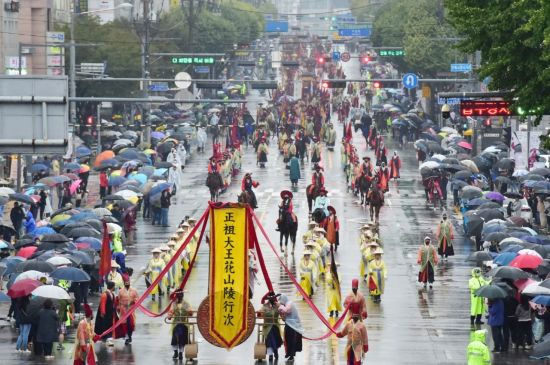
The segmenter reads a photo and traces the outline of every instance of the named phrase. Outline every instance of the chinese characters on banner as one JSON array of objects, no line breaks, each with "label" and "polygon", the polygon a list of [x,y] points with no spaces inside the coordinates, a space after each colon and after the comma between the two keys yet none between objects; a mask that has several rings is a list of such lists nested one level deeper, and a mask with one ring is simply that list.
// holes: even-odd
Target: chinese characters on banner
[{"label": "chinese characters on banner", "polygon": [[211,234],[212,240],[210,246],[210,280],[209,284],[210,312],[210,334],[228,349],[234,347],[247,332],[248,289],[248,252],[247,213],[245,207],[228,207],[218,208],[214,207],[211,211]]}]

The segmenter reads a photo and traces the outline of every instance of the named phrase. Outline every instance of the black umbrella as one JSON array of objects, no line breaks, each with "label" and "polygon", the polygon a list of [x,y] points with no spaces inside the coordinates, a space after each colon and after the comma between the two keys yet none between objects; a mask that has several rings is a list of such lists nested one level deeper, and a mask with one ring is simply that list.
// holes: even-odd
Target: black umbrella
[{"label": "black umbrella", "polygon": [[158,161],[160,162],[156,162],[154,166],[156,168],[170,168],[174,166],[172,163],[164,161]]},{"label": "black umbrella", "polygon": [[72,222],[64,226],[61,230],[61,232],[62,234],[67,236],[68,233],[72,230],[76,228],[81,228],[83,227],[88,228],[92,228],[89,224],[84,221],[80,221],[76,222]]},{"label": "black umbrella", "polygon": [[535,174],[526,174],[528,175],[521,176],[520,179],[522,181],[530,181],[528,180],[535,181],[543,181],[546,179],[543,176]]},{"label": "black umbrella", "polygon": [[453,177],[454,179],[466,181],[472,177],[473,176],[470,170],[462,170],[457,172],[453,175]]},{"label": "black umbrella", "polygon": [[464,199],[469,200],[482,197],[484,195],[483,194],[480,190],[474,189],[468,189],[468,187],[464,187],[466,188],[463,188],[460,194],[460,196]]},{"label": "black umbrella", "polygon": [[426,144],[428,148],[431,152],[439,154],[444,153],[445,153],[445,151],[441,145],[437,142],[433,141],[427,141]]},{"label": "black umbrella", "polygon": [[495,241],[499,242],[506,238],[510,237],[511,236],[506,233],[502,232],[492,232],[483,237],[485,241]]},{"label": "black umbrella", "polygon": [[501,210],[497,209],[486,209],[482,210],[478,210],[477,215],[486,221],[489,221],[493,219],[504,219],[504,214]]},{"label": "black umbrella", "polygon": [[491,161],[481,156],[476,156],[472,158],[472,160],[481,172],[481,170],[488,170],[490,169],[492,165]]},{"label": "black umbrella", "polygon": [[503,176],[499,176],[494,179],[494,182],[502,184],[512,184],[512,180],[510,178]]},{"label": "black umbrella", "polygon": [[43,243],[46,242],[60,243],[69,242],[70,240],[68,237],[63,234],[55,233],[53,234],[47,234],[43,236],[42,237],[40,241]]},{"label": "black umbrella", "polygon": [[175,143],[171,141],[168,141],[158,145],[156,148],[157,152],[161,154],[165,154],[171,151],[171,150],[175,145]]},{"label": "black umbrella", "polygon": [[103,228],[103,224],[101,220],[97,219],[89,218],[91,219],[85,219],[87,220],[83,221],[93,228],[99,231],[101,231]]},{"label": "black umbrella", "polygon": [[73,246],[70,242],[44,242],[38,245],[38,251],[44,251],[62,249],[70,248],[70,247],[74,248],[77,246]]},{"label": "black umbrella", "polygon": [[102,236],[100,232],[91,227],[76,227],[71,230],[67,233],[65,234],[69,237],[76,238],[86,236],[99,238]]},{"label": "black umbrella", "polygon": [[450,181],[453,182],[451,183],[455,185],[460,189],[461,189],[469,185],[465,181],[454,179]]},{"label": "black umbrella", "polygon": [[489,201],[479,205],[478,210],[489,209],[498,209],[502,208],[502,205],[499,204],[491,201]]},{"label": "black umbrella", "polygon": [[74,251],[67,254],[67,258],[71,259],[73,261],[78,265],[94,265],[96,261],[97,253],[93,250],[77,250],[79,251]]},{"label": "black umbrella", "polygon": [[55,216],[66,212],[72,209],[73,208],[68,207],[64,207],[62,208],[61,208],[55,211],[51,216],[51,218],[55,217]]},{"label": "black umbrella", "polygon": [[445,159],[441,161],[443,163],[455,165],[459,165],[459,160],[453,157],[446,157]]},{"label": "black umbrella", "polygon": [[34,270],[45,273],[49,273],[55,270],[56,267],[48,262],[36,260],[28,260],[23,262],[22,262],[16,266],[15,270],[17,271],[15,272],[23,272],[31,270]]},{"label": "black umbrella", "polygon": [[497,162],[496,165],[497,168],[507,170],[513,170],[515,166],[515,161],[509,158],[503,158],[503,159]]},{"label": "black umbrella", "polygon": [[543,341],[538,343],[534,345],[533,351],[530,356],[531,357],[535,359],[541,359],[550,358],[550,338],[545,338]]},{"label": "black umbrella", "polygon": [[28,195],[20,193],[16,193],[14,194],[9,194],[9,199],[31,205],[32,204],[34,203],[33,199]]},{"label": "black umbrella", "polygon": [[36,245],[36,240],[32,238],[30,238],[24,237],[17,241],[14,246],[16,250],[17,249],[22,248],[24,247]]},{"label": "black umbrella", "polygon": [[123,200],[125,199],[121,196],[112,194],[111,195],[107,195],[102,199],[104,200],[108,200],[112,201],[119,200]]},{"label": "black umbrella", "polygon": [[87,282],[91,280],[89,275],[83,270],[78,268],[70,267],[61,267],[52,272],[50,275],[52,278],[60,280],[67,280],[73,282]]},{"label": "black umbrella", "polygon": [[472,253],[471,253],[466,260],[466,261],[471,262],[475,262],[479,263],[485,261],[489,261],[493,259],[493,258],[488,252],[484,251],[477,251]]},{"label": "black umbrella", "polygon": [[492,285],[487,285],[480,287],[477,291],[476,289],[475,295],[479,297],[484,297],[490,299],[503,299],[507,297],[508,295],[505,289],[504,289],[497,285],[491,284]]},{"label": "black umbrella", "polygon": [[531,174],[538,175],[547,177],[548,176],[550,175],[550,169],[546,168],[537,168],[532,170],[528,173]]},{"label": "black umbrella", "polygon": [[488,272],[490,276],[499,278],[512,280],[525,279],[529,278],[529,275],[524,271],[518,268],[513,267],[509,266],[501,266]]},{"label": "black umbrella", "polygon": [[473,217],[468,217],[468,219],[465,225],[465,233],[468,237],[475,236],[481,234],[484,223],[484,221],[482,218],[475,216],[471,216]]},{"label": "black umbrella", "polygon": [[515,192],[507,192],[503,194],[505,196],[512,199],[520,199],[524,196],[522,194]]},{"label": "black umbrella", "polygon": [[442,163],[440,166],[440,168],[450,172],[453,173],[455,173],[461,171],[467,170],[468,169],[464,166],[457,164],[450,164]]},{"label": "black umbrella", "polygon": [[540,276],[545,277],[550,273],[550,260],[546,259],[544,259],[542,263],[536,268],[537,272]]}]

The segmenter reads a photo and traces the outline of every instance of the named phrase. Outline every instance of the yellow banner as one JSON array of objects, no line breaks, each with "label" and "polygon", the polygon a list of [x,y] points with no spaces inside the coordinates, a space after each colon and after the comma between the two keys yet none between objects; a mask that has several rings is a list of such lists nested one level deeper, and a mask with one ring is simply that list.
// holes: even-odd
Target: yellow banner
[{"label": "yellow banner", "polygon": [[247,331],[248,289],[248,231],[245,207],[229,207],[219,208],[211,207],[211,214],[210,275],[209,286],[210,302],[210,334],[228,349],[238,344]]}]

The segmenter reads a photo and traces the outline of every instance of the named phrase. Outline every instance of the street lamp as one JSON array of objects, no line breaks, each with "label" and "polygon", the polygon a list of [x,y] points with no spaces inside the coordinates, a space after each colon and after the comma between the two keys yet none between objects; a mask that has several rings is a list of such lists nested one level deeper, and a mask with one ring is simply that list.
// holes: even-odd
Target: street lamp
[{"label": "street lamp", "polygon": [[[76,65],[74,32],[75,28],[75,17],[79,15],[87,15],[102,12],[120,9],[130,9],[134,6],[129,3],[122,3],[115,7],[88,11],[84,12],[77,13],[71,12],[70,27],[70,76],[70,97],[76,97]],[[72,137],[74,126],[76,123],[76,104],[73,100],[70,103],[70,126],[69,131],[71,135],[70,141],[72,142]],[[69,151],[71,151],[72,145],[69,147]]]}]

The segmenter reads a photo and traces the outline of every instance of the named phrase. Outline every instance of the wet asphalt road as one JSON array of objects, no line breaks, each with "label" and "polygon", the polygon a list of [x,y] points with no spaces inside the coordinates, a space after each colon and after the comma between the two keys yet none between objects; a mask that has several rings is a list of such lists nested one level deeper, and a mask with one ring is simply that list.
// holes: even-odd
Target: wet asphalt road
[{"label": "wet asphalt road", "polygon": [[[381,303],[368,302],[368,318],[369,350],[365,362],[371,364],[465,364],[465,350],[470,337],[468,280],[471,267],[464,260],[472,250],[472,244],[460,237],[461,228],[456,225],[455,256],[437,267],[434,290],[426,291],[417,284],[416,252],[423,237],[434,232],[441,213],[425,206],[424,193],[419,180],[418,166],[411,146],[399,151],[403,164],[399,185],[392,181],[380,218],[381,241],[385,252],[384,257],[388,270],[386,289]],[[170,212],[170,228],[152,226],[140,219],[136,245],[128,248],[127,264],[138,271],[145,266],[151,249],[165,243],[181,219],[187,215],[198,217],[205,209],[210,194],[204,184],[209,153],[193,155],[183,174],[184,187],[179,191]],[[340,153],[338,145],[334,152],[323,150],[326,183],[331,203],[337,210],[341,225],[341,244],[336,257],[344,297],[350,289],[352,279],[359,276],[359,254],[358,229],[368,218],[368,210],[359,206],[357,199],[346,191],[345,178],[340,165]],[[97,343],[96,348],[100,364],[172,364],[170,342],[170,327],[160,319],[151,319],[138,312],[136,332],[132,346],[126,346],[119,339],[112,349]],[[291,189],[288,173],[276,148],[276,139],[272,139],[266,169],[260,169],[255,166],[255,156],[252,147],[244,148],[243,171],[251,171],[260,184],[256,192],[259,204],[256,213],[276,246],[279,234],[275,231],[280,189]],[[304,302],[296,298],[296,291],[273,253],[260,238],[269,273],[277,291],[288,294],[296,300],[307,336],[316,337],[325,333],[326,329]],[[199,349],[198,364],[253,364],[253,345],[257,341],[255,331],[246,342],[229,352],[215,347],[198,337]],[[304,349],[296,358],[295,364],[344,364],[345,340],[332,337],[327,340],[316,342],[304,341]],[[294,200],[294,208],[299,220],[298,240],[295,255],[282,256],[294,274],[302,251],[301,236],[307,225],[307,203],[305,197],[305,189],[311,178],[311,166],[306,162],[302,169],[302,176]],[[207,294],[208,248],[202,244],[195,267],[187,286],[187,299],[195,309]],[[16,332],[0,320],[0,362],[8,364],[44,363],[43,359],[34,359],[15,353]],[[517,354],[498,355],[493,364],[521,364],[534,362],[526,359],[526,355],[521,351]],[[222,201],[235,201],[240,188],[242,171],[222,197]],[[55,353],[56,358],[51,364],[66,364],[72,362],[72,344],[68,344],[65,351]],[[321,285],[313,300],[322,312],[326,312],[325,295]],[[267,290],[261,278],[255,288],[254,307],[259,309],[259,299]],[[353,140],[360,154],[373,156],[373,152],[365,150],[365,142],[359,134]],[[358,78],[357,60],[353,59],[345,65],[348,77]],[[165,307],[147,299],[145,305],[155,312]],[[252,95],[250,108],[255,116],[254,104],[263,99]],[[135,284],[140,293],[146,287],[140,277]],[[8,306],[1,304],[0,313],[5,314]],[[367,287],[363,284],[359,289],[368,294]],[[336,121],[336,130],[341,134],[341,129]]]}]

